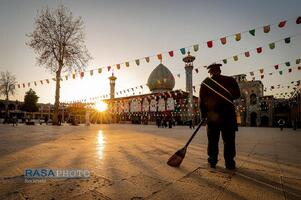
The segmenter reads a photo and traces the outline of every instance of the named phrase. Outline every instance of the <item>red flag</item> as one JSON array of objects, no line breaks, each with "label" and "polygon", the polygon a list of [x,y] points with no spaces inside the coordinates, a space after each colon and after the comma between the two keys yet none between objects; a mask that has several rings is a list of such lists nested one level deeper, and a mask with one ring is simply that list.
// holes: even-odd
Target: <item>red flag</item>
[{"label": "red flag", "polygon": [[108,71],[110,71],[111,67],[112,66],[107,66]]},{"label": "red flag", "polygon": [[224,38],[220,38],[221,43],[224,45],[227,43],[226,37],[222,37]]},{"label": "red flag", "polygon": [[257,53],[261,53],[262,51],[262,47],[257,47],[259,48],[256,48]]},{"label": "red flag", "polygon": [[274,68],[277,70],[279,67],[279,65],[275,65]]},{"label": "red flag", "polygon": [[212,48],[213,46],[213,41],[208,41],[207,44],[208,48]]},{"label": "red flag", "polygon": [[84,76],[84,72],[80,72],[80,77],[83,78]]},{"label": "red flag", "polygon": [[278,26],[279,28],[283,28],[285,26],[286,22],[287,21],[283,21],[279,22]]},{"label": "red flag", "polygon": [[174,52],[172,51],[170,51],[168,52],[170,57],[173,57],[174,56]]},{"label": "red flag", "polygon": [[250,55],[249,51],[248,51],[244,53],[246,57],[250,57]]}]

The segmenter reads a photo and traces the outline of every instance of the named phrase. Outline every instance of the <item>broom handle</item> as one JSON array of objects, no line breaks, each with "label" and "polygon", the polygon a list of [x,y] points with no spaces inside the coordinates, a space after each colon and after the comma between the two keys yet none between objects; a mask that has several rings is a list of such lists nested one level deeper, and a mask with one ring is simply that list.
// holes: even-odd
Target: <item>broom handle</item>
[{"label": "broom handle", "polygon": [[194,132],[188,141],[185,146],[186,149],[191,142],[192,140],[193,139],[200,128],[205,120],[204,118],[203,118]]}]

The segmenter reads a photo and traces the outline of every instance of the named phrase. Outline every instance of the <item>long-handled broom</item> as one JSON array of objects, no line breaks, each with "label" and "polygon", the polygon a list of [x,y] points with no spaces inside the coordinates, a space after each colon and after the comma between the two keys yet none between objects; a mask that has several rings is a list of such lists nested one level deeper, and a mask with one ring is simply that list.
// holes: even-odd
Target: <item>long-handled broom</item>
[{"label": "long-handled broom", "polygon": [[187,149],[192,140],[195,136],[198,131],[205,120],[203,119],[202,119],[198,126],[188,141],[184,147],[179,150],[173,155],[168,159],[167,164],[170,166],[175,167],[179,167],[183,160],[185,156],[186,152]]}]

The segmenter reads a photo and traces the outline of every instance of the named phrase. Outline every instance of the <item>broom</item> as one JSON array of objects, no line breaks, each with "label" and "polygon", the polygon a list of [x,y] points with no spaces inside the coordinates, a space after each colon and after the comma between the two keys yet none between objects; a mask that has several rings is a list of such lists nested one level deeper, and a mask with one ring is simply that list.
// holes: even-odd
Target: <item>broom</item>
[{"label": "broom", "polygon": [[198,126],[188,141],[184,147],[179,150],[173,155],[168,159],[167,164],[170,166],[175,167],[179,167],[183,160],[185,156],[187,148],[198,131],[205,120],[203,119],[202,119]]}]

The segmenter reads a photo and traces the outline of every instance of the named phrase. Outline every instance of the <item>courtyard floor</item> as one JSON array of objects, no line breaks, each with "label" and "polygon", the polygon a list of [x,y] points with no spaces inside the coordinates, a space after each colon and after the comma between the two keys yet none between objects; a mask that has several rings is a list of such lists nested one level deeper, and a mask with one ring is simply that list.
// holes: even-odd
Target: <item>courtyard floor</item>
[{"label": "courtyard floor", "polygon": [[[171,155],[185,144],[192,132],[188,127],[177,127],[170,129],[158,128],[154,126],[136,125],[106,125],[76,126],[64,125],[59,127],[43,125],[28,126],[20,124],[16,127],[0,124],[0,199],[123,199],[160,199],[167,200],[186,199],[190,200],[197,199],[253,199],[301,199],[301,130],[266,128],[259,128],[241,127],[237,133],[237,171],[232,171],[224,169],[222,140],[220,143],[220,156],[217,169],[210,169],[207,164],[205,127],[202,127],[192,143],[180,168],[169,167],[166,162]],[[24,172],[27,168],[74,169],[86,169],[91,171],[90,179],[48,179],[44,182],[36,183],[25,183]]]}]

